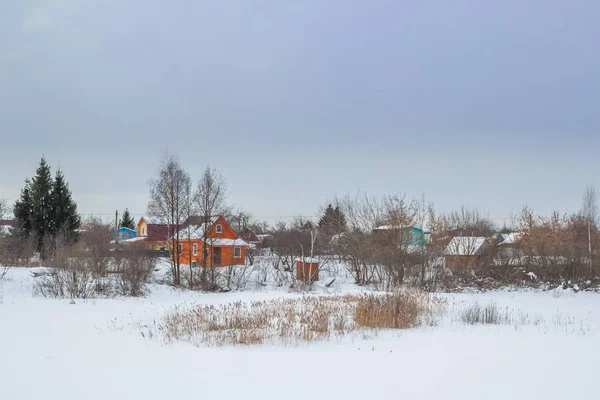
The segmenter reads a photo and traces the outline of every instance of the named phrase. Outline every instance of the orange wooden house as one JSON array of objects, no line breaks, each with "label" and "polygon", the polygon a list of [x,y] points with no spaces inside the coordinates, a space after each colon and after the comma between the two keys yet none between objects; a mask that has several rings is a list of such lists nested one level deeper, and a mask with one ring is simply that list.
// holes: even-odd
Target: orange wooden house
[{"label": "orange wooden house", "polygon": [[[181,263],[194,266],[203,266],[205,257],[207,266],[223,266],[244,265],[246,253],[249,244],[240,238],[221,215],[211,224],[190,225],[179,231],[179,240],[177,244],[177,250],[180,257]],[[206,246],[206,252],[203,250]]]}]

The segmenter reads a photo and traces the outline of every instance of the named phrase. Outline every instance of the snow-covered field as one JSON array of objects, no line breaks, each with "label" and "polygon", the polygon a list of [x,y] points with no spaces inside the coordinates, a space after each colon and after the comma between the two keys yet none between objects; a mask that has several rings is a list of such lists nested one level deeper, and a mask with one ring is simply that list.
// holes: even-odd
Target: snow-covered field
[{"label": "snow-covered field", "polygon": [[[447,315],[438,325],[381,334],[367,339],[355,335],[338,341],[283,348],[279,346],[203,348],[184,343],[166,346],[156,340],[143,337],[135,326],[140,320],[150,323],[177,305],[225,303],[240,300],[251,301],[291,295],[281,291],[239,292],[208,294],[175,290],[166,286],[153,285],[149,297],[74,301],[49,299],[33,295],[33,279],[28,269],[12,269],[0,290],[0,399],[87,399],[171,399],[175,398],[348,399],[530,399],[599,398],[596,382],[600,352],[600,295],[592,293],[552,292],[495,292],[483,294],[441,295],[447,299]],[[462,323],[456,315],[475,300],[485,306],[490,300],[518,315],[527,315],[528,324],[472,326]]]}]

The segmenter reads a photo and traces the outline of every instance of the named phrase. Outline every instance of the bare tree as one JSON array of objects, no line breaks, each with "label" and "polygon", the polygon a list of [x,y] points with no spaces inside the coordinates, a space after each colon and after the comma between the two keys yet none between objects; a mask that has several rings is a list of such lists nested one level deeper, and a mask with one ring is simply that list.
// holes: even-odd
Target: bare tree
[{"label": "bare tree", "polygon": [[238,235],[248,228],[252,225],[252,214],[240,208],[235,211],[230,213],[227,219],[230,224],[234,230]]},{"label": "bare tree", "polygon": [[171,268],[173,279],[173,285],[181,285],[181,266],[180,255],[177,249],[179,241],[180,228],[187,213],[188,202],[186,197],[189,192],[188,188],[191,180],[189,175],[185,172],[177,158],[173,154],[165,153],[158,170],[157,177],[149,182],[150,190],[150,200],[148,206],[148,215],[151,217],[168,226],[170,243],[171,261]]},{"label": "bare tree", "polygon": [[1,200],[0,198],[0,220],[11,219],[13,215],[13,211],[7,199],[2,198]]},{"label": "bare tree", "polygon": [[582,211],[587,223],[588,243],[588,252],[590,273],[592,273],[593,266],[593,262],[592,255],[593,257],[592,246],[592,229],[595,228],[598,215],[597,195],[594,186],[588,186],[585,191],[583,199],[583,207]]},{"label": "bare tree", "polygon": [[445,223],[449,232],[452,236],[481,236],[490,237],[496,230],[494,224],[490,219],[485,217],[476,209],[471,209],[462,205],[460,210],[452,212],[444,216]]},{"label": "bare tree", "polygon": [[185,210],[185,216],[187,223],[184,229],[186,231],[187,243],[187,247],[189,263],[189,280],[188,284],[190,289],[194,288],[193,258],[192,231],[193,227],[190,220],[195,211],[193,200],[192,186],[191,179],[190,179],[185,182],[185,201],[186,205]]},{"label": "bare tree", "polygon": [[336,251],[345,258],[349,266],[349,270],[358,285],[379,285],[380,288],[389,290],[399,286],[403,283],[407,269],[418,264],[419,251],[415,251],[415,243],[422,243],[423,238],[415,238],[415,224],[419,223],[419,204],[414,200],[409,201],[401,195],[385,196],[380,199],[359,195],[355,197],[348,196],[338,201],[340,209],[344,214],[347,224],[347,232],[336,241]]},{"label": "bare tree", "polygon": [[216,276],[214,268],[214,263],[210,263],[213,267],[210,274],[210,280],[207,280],[208,254],[208,243],[209,227],[214,218],[222,214],[227,210],[226,201],[226,196],[227,186],[222,176],[217,170],[210,166],[208,166],[203,173],[201,178],[198,183],[196,191],[194,195],[194,201],[196,209],[199,214],[203,219],[205,225],[202,233],[203,245],[203,262],[202,281],[204,289],[215,290],[216,280]]},{"label": "bare tree", "polygon": [[113,255],[111,249],[111,237],[112,227],[108,224],[103,223],[101,219],[93,217],[83,223],[83,231],[80,239],[80,243],[85,250],[84,254],[88,261],[89,266],[96,282],[96,292],[103,292],[109,286],[106,281],[106,277],[108,273],[111,258]]}]

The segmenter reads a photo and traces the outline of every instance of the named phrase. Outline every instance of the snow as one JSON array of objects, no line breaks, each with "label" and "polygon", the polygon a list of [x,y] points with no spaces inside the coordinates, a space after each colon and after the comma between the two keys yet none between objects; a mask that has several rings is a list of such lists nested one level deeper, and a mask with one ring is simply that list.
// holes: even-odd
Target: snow
[{"label": "snow", "polygon": [[248,246],[250,245],[243,240],[238,238],[239,239],[230,239],[218,238],[212,239],[210,238],[206,240],[206,243],[212,246],[236,246],[241,247]]},{"label": "snow", "polygon": [[[186,228],[179,231],[179,240],[199,240],[204,241],[204,236],[206,231],[212,225],[205,224],[200,225],[191,225],[189,230]],[[241,239],[212,238],[208,237],[210,238],[206,238],[206,244],[213,246],[236,246],[240,247],[249,246],[248,243]]]},{"label": "snow", "polygon": [[447,255],[453,255],[457,256],[466,255],[475,255],[486,241],[487,239],[484,237],[464,236],[466,237],[453,237],[452,239],[446,248],[445,253]]},{"label": "snow", "polygon": [[[143,236],[138,236],[140,237],[136,237],[127,239],[121,239],[120,238],[119,243],[125,244],[128,243],[132,243],[136,242],[143,241],[147,240],[147,237]],[[112,244],[117,243],[114,240],[110,242]]]},{"label": "snow", "polygon": [[518,232],[513,232],[515,233],[511,233],[505,234],[503,236],[503,241],[498,245],[510,245],[515,244],[522,238],[523,234]]},{"label": "snow", "polygon": [[[288,348],[277,346],[250,347],[200,348],[184,343],[164,346],[154,339],[140,336],[136,321],[151,323],[173,307],[260,300],[297,295],[273,290],[206,294],[178,290],[154,283],[148,298],[125,298],[69,301],[34,296],[32,270],[13,268],[0,290],[0,399],[20,400],[41,398],[50,400],[163,399],[205,398],[317,399],[458,399],[463,400],[596,398],[595,380],[597,375],[597,357],[600,352],[600,294],[576,292],[501,291],[478,294],[445,294],[448,316],[436,326],[393,332],[383,332],[375,337],[350,337],[335,341]],[[472,326],[453,321],[450,317],[475,301],[485,305],[494,300],[501,309],[519,310],[546,322],[519,326]]]},{"label": "snow", "polygon": [[295,259],[295,262],[314,263],[319,263],[319,259],[315,258],[307,257],[301,258],[301,257]]}]

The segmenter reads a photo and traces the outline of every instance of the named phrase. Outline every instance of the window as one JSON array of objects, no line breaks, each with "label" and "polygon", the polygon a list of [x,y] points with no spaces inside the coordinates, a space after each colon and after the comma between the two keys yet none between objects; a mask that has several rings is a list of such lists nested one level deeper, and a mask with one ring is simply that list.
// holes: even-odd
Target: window
[{"label": "window", "polygon": [[197,262],[196,261],[192,261],[192,264],[191,264],[193,268],[196,268],[197,266]]},{"label": "window", "polygon": [[196,256],[197,256],[198,252],[198,244],[193,244],[193,255]]},{"label": "window", "polygon": [[222,224],[221,226],[220,224],[216,226],[216,232],[218,233],[222,233]]},{"label": "window", "polygon": [[178,243],[177,248],[178,246],[178,254],[180,254],[181,256],[182,252],[182,243]]},{"label": "window", "polygon": [[204,258],[208,258],[209,254],[209,252],[208,247],[205,247],[204,250]]},{"label": "window", "polygon": [[234,250],[234,258],[241,258],[241,248],[237,247],[235,247]]}]

